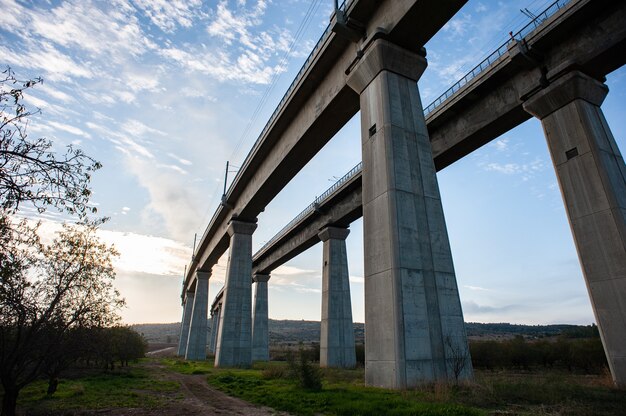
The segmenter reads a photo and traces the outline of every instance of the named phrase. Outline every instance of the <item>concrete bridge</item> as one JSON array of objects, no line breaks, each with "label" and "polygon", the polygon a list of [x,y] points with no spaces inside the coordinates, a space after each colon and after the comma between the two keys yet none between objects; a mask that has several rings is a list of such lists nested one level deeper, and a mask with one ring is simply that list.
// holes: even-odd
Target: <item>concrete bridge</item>
[{"label": "concrete bridge", "polygon": [[[423,113],[416,82],[427,64],[421,47],[465,2],[351,1],[331,22],[332,31],[327,30],[260,136],[203,235],[185,279],[180,353],[190,359],[205,359],[209,277],[218,258],[230,247],[225,287],[213,307],[216,329],[210,338],[218,366],[248,366],[254,360],[267,360],[267,284],[272,270],[320,240],[324,242],[321,365],[352,366],[354,349],[345,245],[348,224],[363,215],[365,266],[366,384],[402,389],[435,380],[470,379],[472,374],[459,297],[435,173],[534,115],[542,121],[613,378],[618,385],[626,385],[626,167],[599,106],[608,92],[603,76],[624,64],[626,57],[626,2],[603,0],[560,0],[515,39],[501,47]],[[315,203],[252,257],[251,240],[259,212],[359,108],[361,112],[363,166],[328,195]],[[256,283],[254,323],[251,308],[251,277]]]}]

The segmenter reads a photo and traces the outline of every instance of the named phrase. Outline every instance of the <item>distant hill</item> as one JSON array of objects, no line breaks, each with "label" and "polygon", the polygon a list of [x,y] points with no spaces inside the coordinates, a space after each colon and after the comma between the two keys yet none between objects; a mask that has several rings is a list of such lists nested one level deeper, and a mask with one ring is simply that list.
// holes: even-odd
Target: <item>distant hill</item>
[{"label": "distant hill", "polygon": [[[559,324],[551,325],[522,325],[506,323],[474,323],[470,322],[465,324],[469,339],[508,339],[519,335],[529,338],[536,338],[556,336],[564,332],[570,332],[588,327],[583,326]],[[275,344],[312,343],[319,342],[320,336],[320,321],[292,320],[277,320],[269,319],[270,343]],[[132,326],[135,330],[143,335],[149,343],[178,343],[180,331],[180,323],[165,323],[163,324],[137,324]],[[364,323],[354,323],[356,343],[364,343]]]}]

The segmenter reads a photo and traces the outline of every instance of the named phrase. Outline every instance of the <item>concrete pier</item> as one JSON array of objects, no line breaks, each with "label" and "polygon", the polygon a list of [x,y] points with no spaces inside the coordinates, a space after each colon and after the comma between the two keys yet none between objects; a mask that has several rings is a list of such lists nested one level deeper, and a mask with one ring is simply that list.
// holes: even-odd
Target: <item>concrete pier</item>
[{"label": "concrete pier", "polygon": [[252,361],[269,361],[269,339],[268,316],[268,286],[269,274],[255,274],[252,279],[256,284],[254,303],[254,313],[252,329]]},{"label": "concrete pier", "polygon": [[209,338],[209,351],[215,355],[216,350],[216,346],[217,334],[219,326],[221,306],[220,304],[216,310],[212,311],[211,316],[211,330]]},{"label": "concrete pier", "polygon": [[231,221],[228,228],[228,233],[230,237],[229,253],[221,317],[218,334],[215,362],[215,367],[249,367],[251,363],[251,336],[252,328],[251,324],[252,244],[252,234],[256,228],[256,224],[239,221]]},{"label": "concrete pier", "polygon": [[368,385],[397,389],[410,388],[426,382],[471,379],[473,375],[460,301],[429,139],[416,82],[426,67],[425,58],[379,38],[370,46],[348,76],[347,84],[360,95],[363,167],[363,209],[366,358],[365,378]]},{"label": "concrete pier", "polygon": [[524,109],[541,120],[552,158],[591,301],[614,382],[621,387],[626,387],[626,166],[600,107],[608,92],[606,85],[578,71],[572,71],[560,77],[525,102]]},{"label": "concrete pier", "polygon": [[197,279],[195,295],[193,298],[193,305],[189,327],[189,332],[185,357],[188,360],[206,360],[207,330],[208,294],[210,272],[197,271],[196,275]]},{"label": "concrete pier", "polygon": [[183,314],[181,322],[181,328],[179,340],[179,344],[177,354],[179,356],[185,356],[186,351],[189,332],[189,327],[191,319],[192,312],[194,300],[194,292],[188,291],[187,290],[186,295],[185,302],[183,306]]},{"label": "concrete pier", "polygon": [[352,315],[347,254],[345,241],[350,231],[344,228],[328,227],[319,232],[319,237],[323,244],[322,302],[320,350],[320,367],[352,368],[356,366],[355,343]]}]

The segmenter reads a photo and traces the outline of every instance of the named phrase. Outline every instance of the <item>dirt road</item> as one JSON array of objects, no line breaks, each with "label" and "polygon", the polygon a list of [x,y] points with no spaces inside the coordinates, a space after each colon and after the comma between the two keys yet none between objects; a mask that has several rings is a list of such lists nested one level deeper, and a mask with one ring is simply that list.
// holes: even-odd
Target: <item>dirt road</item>
[{"label": "dirt road", "polygon": [[173,392],[158,393],[166,404],[156,409],[104,409],[89,411],[71,411],[57,414],[61,416],[94,416],[99,415],[122,416],[201,416],[228,415],[263,416],[289,416],[288,413],[276,411],[270,408],[257,406],[236,398],[231,397],[211,387],[206,380],[206,375],[189,375],[177,373],[167,369],[156,360],[151,360],[141,364],[154,374],[154,379],[178,382],[181,388]]}]

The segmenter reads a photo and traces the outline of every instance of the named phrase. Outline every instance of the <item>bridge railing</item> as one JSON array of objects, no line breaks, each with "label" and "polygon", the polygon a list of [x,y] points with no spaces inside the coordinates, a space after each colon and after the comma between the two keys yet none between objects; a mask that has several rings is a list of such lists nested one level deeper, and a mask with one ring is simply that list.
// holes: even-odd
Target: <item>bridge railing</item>
[{"label": "bridge railing", "polygon": [[[331,26],[329,24],[319,39],[290,85],[286,91],[259,135],[243,162],[241,166],[245,166],[247,161],[250,159],[254,152],[259,146],[262,139],[270,127],[285,104],[296,85],[301,79],[311,63],[314,57],[319,50],[321,46],[327,39],[330,35],[331,31]],[[218,207],[211,219],[206,229],[204,234],[208,233],[209,230],[219,214],[221,207]],[[344,13],[346,10],[354,0],[344,0],[339,7]],[[237,180],[236,176],[229,186],[226,195],[228,195]],[[193,253],[193,259],[197,256],[196,252]]]},{"label": "bridge railing", "polygon": [[[507,41],[476,66],[447,90],[426,107],[423,114],[426,116],[432,112],[444,102],[462,88],[479,74],[489,67],[502,56],[506,54],[508,50],[508,45],[510,41]],[[537,15],[526,25],[512,36],[512,38],[520,40],[541,24],[545,20],[569,3],[572,0],[556,0],[543,11]]]},{"label": "bridge railing", "polygon": [[254,257],[262,253],[270,246],[281,238],[296,224],[305,217],[316,209],[320,205],[326,201],[334,192],[340,188],[347,182],[356,176],[362,169],[362,162],[359,163],[318,197],[293,219],[286,225],[271,239],[266,243],[255,253]]},{"label": "bridge railing", "polygon": [[[255,150],[259,145],[262,139],[288,100],[289,97],[294,90],[297,84],[302,78],[304,74],[312,62],[314,57],[324,43],[330,35],[331,31],[331,25],[329,24],[315,45],[292,82],[288,88],[265,125],[251,149],[244,160],[243,166],[245,166],[246,161],[251,157]],[[344,12],[354,0],[344,0],[339,7]],[[236,181],[234,179],[228,189],[227,195]]]},{"label": "bridge railing", "polygon": [[[507,52],[509,40],[503,44],[436,99],[424,109],[424,115],[426,116],[433,111],[470,81],[487,68]],[[272,114],[253,146],[247,155],[242,166],[244,166],[259,145],[262,139],[295,88],[296,84],[299,82],[311,63],[315,55],[331,33],[331,28],[329,24],[318,41]],[[567,5],[572,0],[556,0],[540,13],[521,29],[513,35],[513,38],[521,39],[537,27],[545,20]],[[281,237],[283,232],[309,212],[314,206],[315,202],[310,205],[285,227],[271,240],[262,247],[257,253],[263,251],[269,243]],[[339,8],[345,11],[355,0],[344,0]],[[206,234],[220,211],[219,208],[214,214],[205,232]],[[229,194],[236,181],[236,177],[227,189]]]}]

